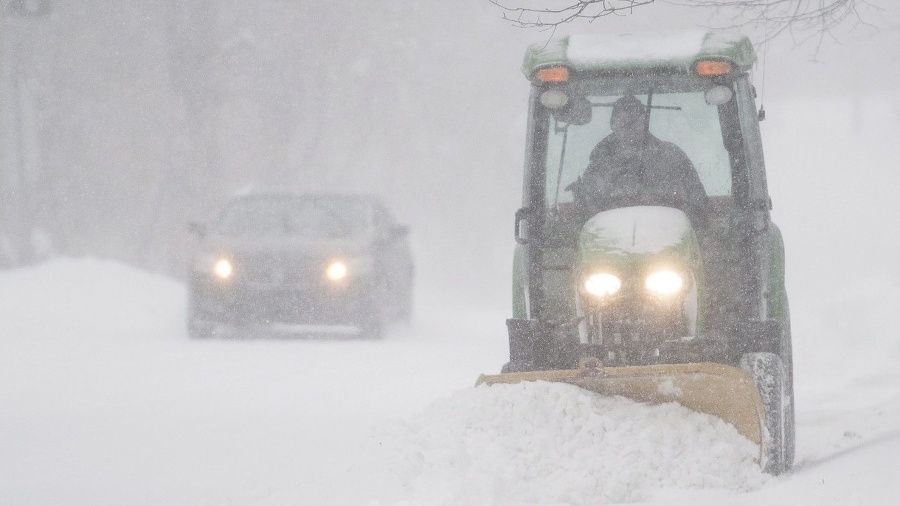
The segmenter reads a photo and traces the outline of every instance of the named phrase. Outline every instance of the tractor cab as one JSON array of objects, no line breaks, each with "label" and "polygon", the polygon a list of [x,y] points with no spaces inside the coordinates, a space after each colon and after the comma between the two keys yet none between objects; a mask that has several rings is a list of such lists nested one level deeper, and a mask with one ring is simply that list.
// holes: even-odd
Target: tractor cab
[{"label": "tractor cab", "polygon": [[[786,310],[781,267],[781,235],[770,219],[757,109],[749,73],[756,56],[748,38],[706,32],[671,35],[573,35],[543,47],[532,47],[526,55],[524,69],[532,84],[522,208],[516,214],[516,259],[513,326],[540,325],[540,333],[552,335],[552,351],[537,358],[547,367],[573,366],[584,353],[582,345],[601,344],[604,361],[625,365],[694,361],[698,355],[733,364],[759,340],[773,340]],[[623,100],[638,101],[641,136],[616,141],[616,108]],[[651,279],[668,279],[671,287],[661,291],[650,288]]]},{"label": "tractor cab", "polygon": [[[484,382],[613,376],[613,371],[628,376],[627,386],[612,380],[594,381],[595,389],[650,400],[662,400],[662,393],[646,395],[663,378],[706,399],[714,382],[729,390],[745,379],[726,378],[716,367],[725,366],[729,373],[749,371],[764,399],[767,430],[780,440],[763,445],[776,457],[766,468],[776,474],[789,468],[793,458],[792,366],[788,307],[784,284],[784,254],[780,230],[771,220],[757,108],[750,73],[756,57],[749,38],[716,32],[572,35],[528,49],[522,70],[531,83],[522,206],[515,214],[516,249],[513,278],[513,317],[508,320],[510,357],[501,374]],[[702,401],[700,409],[730,419],[724,405]],[[778,388],[762,388],[761,380],[778,377]],[[698,368],[707,371],[710,380],[695,385]]]}]

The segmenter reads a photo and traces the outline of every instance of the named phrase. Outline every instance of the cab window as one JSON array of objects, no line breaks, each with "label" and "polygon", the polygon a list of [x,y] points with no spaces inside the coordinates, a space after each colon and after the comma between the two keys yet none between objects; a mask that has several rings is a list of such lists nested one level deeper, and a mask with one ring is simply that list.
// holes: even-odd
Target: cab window
[{"label": "cab window", "polygon": [[584,124],[568,123],[552,114],[546,115],[548,136],[545,162],[546,170],[546,203],[551,208],[573,201],[573,194],[567,188],[581,176],[588,165],[590,153],[598,142],[610,134],[610,118],[613,102],[640,86],[653,93],[633,94],[644,104],[651,100],[649,132],[660,140],[674,143],[688,155],[708,195],[713,196],[730,195],[732,187],[730,158],[724,145],[718,107],[706,104],[704,93],[712,84],[700,78],[671,78],[654,82],[637,82],[623,78],[611,81],[599,80],[571,85],[568,92],[574,96],[583,96],[590,104],[590,120]]}]

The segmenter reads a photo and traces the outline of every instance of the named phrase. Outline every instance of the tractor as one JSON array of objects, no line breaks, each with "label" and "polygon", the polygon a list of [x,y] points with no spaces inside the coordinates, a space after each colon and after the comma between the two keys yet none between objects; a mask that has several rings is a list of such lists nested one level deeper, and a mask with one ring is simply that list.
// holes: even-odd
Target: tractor
[{"label": "tractor", "polygon": [[[514,216],[513,316],[507,321],[510,355],[500,374],[481,375],[479,385],[525,381],[561,381],[606,395],[620,395],[648,403],[678,402],[690,409],[720,417],[760,447],[760,467],[774,476],[790,470],[794,459],[793,367],[783,239],[772,219],[759,123],[765,115],[757,106],[751,72],[757,56],[747,36],[715,31],[674,33],[570,35],[528,48],[522,70],[531,84],[521,207]],[[629,120],[638,135],[615,145],[618,128]],[[621,118],[628,105],[634,117]]]}]

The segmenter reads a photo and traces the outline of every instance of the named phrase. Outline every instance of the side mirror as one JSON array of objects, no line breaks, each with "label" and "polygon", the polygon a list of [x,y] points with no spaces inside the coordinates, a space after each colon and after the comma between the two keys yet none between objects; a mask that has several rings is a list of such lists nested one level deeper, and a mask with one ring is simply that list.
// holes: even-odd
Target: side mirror
[{"label": "side mirror", "polygon": [[590,122],[592,117],[592,105],[588,99],[584,97],[572,97],[566,105],[554,113],[554,117],[558,121],[569,124],[579,126],[584,125]]},{"label": "side mirror", "polygon": [[409,227],[405,225],[395,225],[388,229],[379,231],[378,232],[374,239],[373,245],[377,248],[382,248],[386,247],[394,242],[407,236],[409,232]]},{"label": "side mirror", "polygon": [[409,227],[406,225],[394,225],[389,232],[389,238],[392,240],[400,239],[408,236],[409,232]]},{"label": "side mirror", "polygon": [[200,222],[188,222],[188,228],[189,232],[201,239],[205,238],[208,233],[208,228],[206,223]]}]

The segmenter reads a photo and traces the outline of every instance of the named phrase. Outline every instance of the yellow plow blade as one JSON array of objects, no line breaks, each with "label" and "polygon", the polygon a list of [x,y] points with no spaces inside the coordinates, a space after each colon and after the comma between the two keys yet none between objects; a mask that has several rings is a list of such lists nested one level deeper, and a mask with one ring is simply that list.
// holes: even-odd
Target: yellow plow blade
[{"label": "yellow plow blade", "polygon": [[638,401],[656,404],[668,402],[676,402],[691,410],[715,416],[733,425],[739,433],[758,445],[764,453],[765,412],[763,402],[751,376],[745,370],[717,363],[689,363],[618,367],[585,367],[580,369],[506,373],[495,375],[481,375],[475,385],[510,384],[525,381],[544,381],[568,383],[604,395],[618,395]]}]

